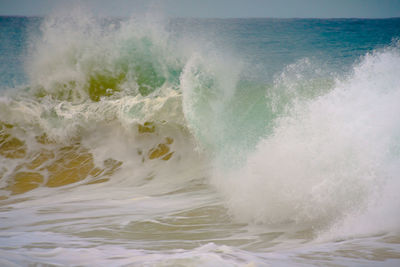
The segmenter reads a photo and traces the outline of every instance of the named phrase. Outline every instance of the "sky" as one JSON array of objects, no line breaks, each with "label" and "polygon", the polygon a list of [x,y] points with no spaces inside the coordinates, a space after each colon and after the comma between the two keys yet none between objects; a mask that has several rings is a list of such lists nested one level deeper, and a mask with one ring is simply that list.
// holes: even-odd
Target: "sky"
[{"label": "sky", "polygon": [[128,17],[137,13],[150,13],[156,11],[170,17],[201,17],[224,18],[254,17],[297,18],[347,18],[351,17],[364,18],[377,18],[400,17],[400,0],[83,0],[79,1],[73,0],[0,0],[0,15],[43,16],[59,10],[68,10],[78,5],[83,5],[94,14],[102,16],[107,16]]}]

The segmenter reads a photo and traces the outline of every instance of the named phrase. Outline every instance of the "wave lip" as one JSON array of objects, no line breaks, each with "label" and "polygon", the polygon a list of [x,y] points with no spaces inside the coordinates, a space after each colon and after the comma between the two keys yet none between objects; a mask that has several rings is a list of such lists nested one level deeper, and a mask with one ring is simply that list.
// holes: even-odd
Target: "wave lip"
[{"label": "wave lip", "polygon": [[29,58],[27,62],[27,70],[30,80],[30,87],[37,97],[51,96],[57,99],[78,102],[89,100],[95,101],[115,95],[141,95],[146,96],[164,87],[176,87],[186,57],[177,47],[177,40],[172,39],[161,27],[155,27],[145,22],[140,22],[134,19],[127,21],[115,20],[104,24],[96,19],[87,15],[81,16],[77,13],[66,16],[51,16],[45,19],[41,28],[41,36],[32,43]]}]

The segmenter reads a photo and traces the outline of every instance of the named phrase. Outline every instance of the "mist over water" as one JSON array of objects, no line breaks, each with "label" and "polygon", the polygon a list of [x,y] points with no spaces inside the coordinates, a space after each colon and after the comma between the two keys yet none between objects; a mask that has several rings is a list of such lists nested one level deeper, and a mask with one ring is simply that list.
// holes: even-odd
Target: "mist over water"
[{"label": "mist over water", "polygon": [[[0,119],[0,263],[7,265],[15,264],[173,266],[320,265],[331,263],[341,265],[395,265],[399,262],[400,199],[398,195],[400,166],[399,148],[400,76],[399,20],[319,20],[231,19],[227,20],[165,19],[150,16],[125,20],[95,18],[81,10],[67,15],[58,14],[41,19],[3,18],[2,34],[10,38],[10,45],[2,47],[3,68],[11,62],[12,70],[1,76]],[[17,44],[24,49],[10,49]],[[16,56],[25,62],[14,62]]]},{"label": "mist over water", "polygon": [[[397,207],[399,202],[391,189],[398,187],[399,160],[396,148],[400,126],[397,118],[399,93],[399,70],[397,66],[400,62],[398,47],[394,46],[381,51],[366,55],[360,63],[354,66],[353,72],[347,77],[337,80],[330,91],[314,98],[301,100],[297,98],[286,115],[278,118],[272,133],[262,138],[254,151],[250,154],[242,171],[234,174],[227,192],[232,208],[238,217],[257,222],[278,224],[290,222],[301,224],[312,225],[317,228],[329,226],[344,219],[345,215],[351,217],[366,213],[373,214],[375,209],[384,209],[388,218],[368,218],[368,220],[384,220],[388,226],[398,225]],[[362,227],[357,227],[359,232],[370,231]],[[225,178],[218,181],[224,189]],[[352,222],[358,225],[363,224],[364,217],[361,221]]]}]

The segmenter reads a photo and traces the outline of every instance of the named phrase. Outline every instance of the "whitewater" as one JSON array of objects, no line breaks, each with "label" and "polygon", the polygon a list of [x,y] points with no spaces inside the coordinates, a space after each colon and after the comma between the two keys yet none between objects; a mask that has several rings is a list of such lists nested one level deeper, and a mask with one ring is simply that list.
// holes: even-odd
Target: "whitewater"
[{"label": "whitewater", "polygon": [[69,14],[56,14],[43,18],[1,17],[0,154],[0,265],[5,266],[369,266],[398,266],[400,262],[400,93],[400,19],[373,20],[353,19],[332,20],[286,19],[168,19],[150,15],[125,19],[97,18],[85,12],[76,11]]}]

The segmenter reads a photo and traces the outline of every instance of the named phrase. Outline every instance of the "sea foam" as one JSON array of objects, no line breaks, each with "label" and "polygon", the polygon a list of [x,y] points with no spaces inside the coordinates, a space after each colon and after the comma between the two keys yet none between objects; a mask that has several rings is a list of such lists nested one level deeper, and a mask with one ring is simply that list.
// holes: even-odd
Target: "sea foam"
[{"label": "sea foam", "polygon": [[287,114],[276,119],[276,125],[270,135],[266,135],[258,144],[254,152],[250,153],[243,168],[231,172],[217,167],[213,181],[225,196],[228,205],[235,218],[244,222],[264,223],[271,225],[294,224],[300,227],[318,229],[323,232],[331,228],[330,237],[335,238],[343,235],[368,234],[393,230],[399,231],[399,209],[400,200],[396,193],[400,186],[398,178],[400,162],[399,151],[400,124],[398,119],[400,94],[400,59],[399,48],[396,44],[391,47],[375,51],[364,56],[359,63],[355,64],[351,73],[337,77],[332,89],[320,96],[294,101]]}]

